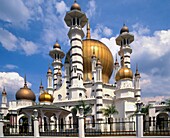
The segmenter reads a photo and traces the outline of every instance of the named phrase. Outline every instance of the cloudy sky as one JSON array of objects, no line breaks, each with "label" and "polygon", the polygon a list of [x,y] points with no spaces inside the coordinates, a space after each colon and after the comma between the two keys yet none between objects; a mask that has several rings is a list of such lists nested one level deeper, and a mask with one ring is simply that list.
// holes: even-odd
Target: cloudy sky
[{"label": "cloudy sky", "polygon": [[[46,74],[48,66],[53,61],[48,55],[49,50],[50,50],[57,39],[60,44],[63,51],[67,52],[69,48],[69,40],[67,36],[68,29],[63,20],[66,12],[70,10],[71,5],[73,4],[74,0],[10,0],[10,2],[6,0],[0,0],[0,92],[5,87],[10,100],[14,100],[16,91],[23,86],[23,78],[26,73],[29,87],[38,95],[39,93],[39,85],[42,78],[43,85],[46,86]],[[160,100],[170,97],[170,20],[169,16],[170,6],[170,0],[139,0],[141,1],[133,0],[106,0],[108,1],[100,0],[77,0],[80,5],[82,10],[87,14],[90,22],[92,38],[100,40],[108,46],[113,54],[114,58],[119,48],[115,43],[115,39],[119,34],[120,30],[124,23],[128,26],[131,33],[135,35],[135,41],[131,44],[133,51],[132,56],[131,56],[132,70],[135,71],[135,66],[138,62],[140,72],[141,74],[142,96],[144,100],[152,99]]]}]

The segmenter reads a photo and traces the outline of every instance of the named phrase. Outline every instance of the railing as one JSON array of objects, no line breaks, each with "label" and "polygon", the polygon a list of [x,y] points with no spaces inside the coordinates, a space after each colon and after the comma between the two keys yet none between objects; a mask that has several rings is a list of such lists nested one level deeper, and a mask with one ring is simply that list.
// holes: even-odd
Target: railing
[{"label": "railing", "polygon": [[147,120],[144,120],[144,136],[170,136],[170,120],[157,119],[156,121],[156,118],[151,118]]},{"label": "railing", "polygon": [[4,127],[3,125],[3,130],[4,136],[33,136],[34,134],[33,130],[33,126],[23,125],[5,125]]},{"label": "railing", "polygon": [[134,136],[136,135],[135,122],[133,119],[116,119],[108,122],[98,123],[93,124],[95,123],[86,123],[85,126],[85,135],[88,136]]},{"label": "railing", "polygon": [[40,136],[78,136],[78,124],[62,124],[54,125],[56,124],[51,125],[51,124],[49,125],[39,126],[40,134]]}]

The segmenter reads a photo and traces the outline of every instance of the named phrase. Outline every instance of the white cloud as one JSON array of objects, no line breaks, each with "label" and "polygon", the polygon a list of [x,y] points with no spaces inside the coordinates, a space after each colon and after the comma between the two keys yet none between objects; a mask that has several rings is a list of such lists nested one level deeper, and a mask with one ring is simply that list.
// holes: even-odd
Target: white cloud
[{"label": "white cloud", "polygon": [[13,69],[17,69],[18,67],[18,66],[11,64],[7,64],[3,67],[11,70]]},{"label": "white cloud", "polygon": [[147,102],[154,101],[159,104],[160,103],[163,101],[165,101],[165,100],[170,98],[170,96],[156,96],[154,97],[147,97],[141,98],[143,99],[141,101],[146,105],[149,103]]},{"label": "white cloud", "polygon": [[0,3],[1,1],[0,8],[0,19],[7,22],[11,23],[13,25],[19,26],[23,27],[24,26],[22,25],[27,26],[28,20],[30,19],[30,15],[29,11],[25,5],[24,5],[23,1],[19,0],[11,0],[9,1],[5,0],[1,0]]},{"label": "white cloud", "polygon": [[1,28],[0,29],[0,42],[4,48],[8,50],[9,51],[14,51],[19,50],[23,52],[27,55],[31,55],[37,53],[37,47],[38,49],[37,45],[30,41],[27,41],[23,38],[18,37],[18,38],[13,34],[7,30],[5,30]]},{"label": "white cloud", "polygon": [[[7,92],[8,93],[6,94],[11,93],[15,94],[20,88],[24,86],[24,78],[20,76],[17,72],[0,72],[0,87],[1,91],[5,86],[5,88]],[[28,87],[30,88],[32,84],[29,82],[27,82]]]},{"label": "white cloud", "polygon": [[65,3],[64,1],[60,1],[62,2],[57,2],[55,7],[56,7],[57,12],[61,14],[62,15],[66,13],[66,11],[70,10],[69,9]]},{"label": "white cloud", "polygon": [[132,44],[134,52],[134,57],[140,58],[144,56],[145,55],[149,55],[149,58],[153,60],[157,59],[161,57],[170,52],[170,30],[162,30],[156,31],[152,34],[154,35],[148,35],[149,31],[150,32],[148,28],[140,27],[135,27],[139,25],[135,25],[133,33],[135,37],[135,41]]},{"label": "white cloud", "polygon": [[94,15],[95,15],[96,9],[96,5],[95,0],[89,0],[88,4],[87,5],[88,10],[86,12],[87,17],[90,18]]}]

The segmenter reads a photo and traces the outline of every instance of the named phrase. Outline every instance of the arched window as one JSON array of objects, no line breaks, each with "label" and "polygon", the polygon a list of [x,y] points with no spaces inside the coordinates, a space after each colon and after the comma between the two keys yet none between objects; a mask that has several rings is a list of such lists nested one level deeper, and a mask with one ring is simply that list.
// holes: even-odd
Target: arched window
[{"label": "arched window", "polygon": [[82,97],[82,93],[79,93],[79,97],[81,98]]}]

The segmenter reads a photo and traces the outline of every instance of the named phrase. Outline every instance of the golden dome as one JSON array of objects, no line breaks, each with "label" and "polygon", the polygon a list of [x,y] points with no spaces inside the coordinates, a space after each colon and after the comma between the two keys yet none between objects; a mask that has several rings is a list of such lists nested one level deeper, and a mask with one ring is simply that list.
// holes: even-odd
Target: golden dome
[{"label": "golden dome", "polygon": [[53,47],[53,48],[57,48],[61,49],[61,48],[58,42],[56,40],[56,42]]},{"label": "golden dome", "polygon": [[51,102],[52,104],[53,100],[53,96],[47,92],[46,91],[40,95],[39,98],[39,102]]},{"label": "golden dome", "polygon": [[87,39],[83,40],[83,60],[84,76],[84,80],[87,80],[89,78],[91,81],[92,79],[92,75],[91,71],[92,71],[91,58],[93,55],[93,51],[95,54],[97,59],[98,58],[99,58],[103,68],[102,73],[102,78],[104,83],[108,83],[110,78],[112,74],[113,68],[113,64],[114,62],[112,54],[107,46],[103,43],[97,40],[91,39]]},{"label": "golden dome", "polygon": [[[88,79],[92,80],[92,73],[91,57],[93,56],[93,52],[95,52],[95,56],[98,58],[99,58],[103,68],[102,73],[102,78],[104,83],[108,83],[110,78],[112,74],[113,68],[113,61],[114,63],[113,57],[110,51],[106,45],[101,42],[97,40],[91,39],[85,39],[87,40],[83,40],[83,67],[84,81],[88,80]],[[66,56],[65,63],[69,63],[70,61],[70,51],[69,51]]]},{"label": "golden dome", "polygon": [[52,74],[52,71],[49,66],[47,73],[48,74]]},{"label": "golden dome", "polygon": [[72,5],[70,10],[77,10],[81,11],[81,8],[79,4],[75,1],[73,5]]},{"label": "golden dome", "polygon": [[131,69],[127,67],[123,67],[120,69],[119,70],[116,74],[115,80],[118,81],[124,79],[133,79],[133,73]]},{"label": "golden dome", "polygon": [[26,75],[24,79],[25,83],[23,88],[19,88],[21,89],[17,91],[16,96],[16,100],[22,100],[23,99],[35,101],[36,99],[36,97],[33,91],[27,87],[26,79]]},{"label": "golden dome", "polygon": [[120,35],[121,34],[125,32],[128,32],[129,34],[129,30],[127,26],[125,26],[125,23],[120,31]]}]

